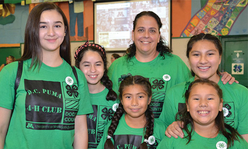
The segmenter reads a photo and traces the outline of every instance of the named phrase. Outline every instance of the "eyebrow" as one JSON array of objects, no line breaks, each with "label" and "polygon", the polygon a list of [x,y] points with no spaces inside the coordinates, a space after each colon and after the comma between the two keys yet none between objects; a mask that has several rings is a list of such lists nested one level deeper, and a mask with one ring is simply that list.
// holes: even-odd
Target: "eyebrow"
[{"label": "eyebrow", "polygon": [[[61,21],[55,21],[55,25],[57,23],[63,24]],[[44,22],[40,21],[40,24],[46,24],[48,22]]]}]

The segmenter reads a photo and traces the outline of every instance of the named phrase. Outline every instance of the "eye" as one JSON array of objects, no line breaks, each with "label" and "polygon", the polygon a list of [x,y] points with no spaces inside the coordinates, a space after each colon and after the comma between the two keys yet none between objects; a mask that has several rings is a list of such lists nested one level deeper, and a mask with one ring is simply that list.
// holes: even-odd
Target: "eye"
[{"label": "eye", "polygon": [[195,53],[191,55],[195,56],[199,56],[199,54]]},{"label": "eye", "polygon": [[199,100],[199,98],[193,98],[193,100]]},{"label": "eye", "polygon": [[102,66],[102,64],[101,63],[97,63],[96,66]]},{"label": "eye", "polygon": [[143,29],[138,29],[138,32],[143,32],[145,30]]},{"label": "eye", "polygon": [[208,53],[209,56],[210,54],[210,56],[215,54],[213,53]]},{"label": "eye", "polygon": [[149,31],[152,33],[156,33],[156,30],[153,29]]},{"label": "eye", "polygon": [[132,97],[130,96],[124,96],[124,98],[129,99]]},{"label": "eye", "polygon": [[46,26],[44,25],[40,25],[40,28],[46,28]]},{"label": "eye", "polygon": [[86,67],[89,67],[91,65],[86,64],[82,66]]},{"label": "eye", "polygon": [[208,100],[213,100],[213,98],[209,97]]},{"label": "eye", "polygon": [[62,26],[60,25],[55,25],[56,28],[60,28]]},{"label": "eye", "polygon": [[139,96],[139,98],[144,98],[144,96]]}]

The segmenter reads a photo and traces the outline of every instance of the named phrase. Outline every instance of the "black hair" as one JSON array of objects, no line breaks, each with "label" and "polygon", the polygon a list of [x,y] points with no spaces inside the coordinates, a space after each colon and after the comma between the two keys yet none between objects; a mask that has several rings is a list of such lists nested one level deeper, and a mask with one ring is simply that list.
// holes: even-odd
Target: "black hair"
[{"label": "black hair", "polygon": [[[76,67],[80,69],[79,67],[80,65],[80,63],[85,53],[90,50],[91,51],[97,52],[101,57],[103,61],[104,65],[104,72],[103,76],[100,81],[109,91],[106,97],[107,102],[108,101],[110,100],[115,101],[117,99],[117,95],[113,89],[112,90],[113,85],[112,81],[109,78],[107,74],[108,70],[107,69],[107,62],[106,53],[105,49],[101,46],[97,44],[90,44],[90,46],[84,46],[86,47],[79,46],[78,50],[80,48],[81,48],[75,59],[75,65]],[[100,46],[100,50],[99,48]]]},{"label": "black hair", "polygon": [[[159,28],[160,30],[162,26],[162,24],[161,20],[157,14],[151,11],[143,11],[136,15],[136,16],[133,22],[133,32],[135,31],[136,23],[137,25],[137,20],[143,16],[148,16],[153,17],[156,21]],[[157,45],[156,50],[160,53],[160,57],[161,55],[164,59],[164,55],[166,54],[170,55],[168,54],[172,53],[172,50],[167,46],[165,44],[162,37],[160,35],[160,40],[158,44]],[[136,51],[136,47],[135,43],[133,43],[129,45],[129,47],[126,52],[128,56],[128,59],[131,59],[134,55],[135,57]],[[159,32],[160,34],[160,31]]]},{"label": "black hair", "polygon": [[[137,84],[142,86],[148,95],[149,99],[152,95],[151,85],[149,81],[149,80],[141,76],[137,75],[135,76],[129,76],[122,81],[120,85],[119,92],[120,92],[119,97],[121,101],[122,99],[122,95],[124,88],[128,86]],[[149,136],[153,135],[154,121],[154,116],[152,110],[149,105],[148,105],[147,109],[145,113],[146,119],[146,124],[144,128],[145,132],[144,139],[148,139]],[[118,125],[120,119],[125,111],[121,102],[120,102],[119,106],[116,111],[114,115],[110,126],[108,130],[108,135],[112,137]],[[107,139],[104,145],[104,149],[114,149],[114,146],[111,140],[112,139]],[[147,144],[148,143],[144,142],[139,146],[139,149],[147,149]]]},{"label": "black hair", "polygon": [[116,59],[120,58],[121,56],[118,54],[115,53],[111,55]]},{"label": "black hair", "polygon": [[[189,54],[193,47],[195,43],[202,40],[206,40],[212,42],[215,46],[217,49],[219,53],[219,55],[222,55],[223,49],[222,50],[222,45],[219,39],[215,36],[210,34],[200,33],[200,34],[192,36],[188,42],[187,45],[186,55],[189,60]],[[192,76],[195,76],[195,74],[191,69],[191,72]],[[221,71],[217,70],[217,74],[220,74],[220,72]]]},{"label": "black hair", "polygon": [[[239,137],[242,138],[242,136],[238,133],[236,129],[235,129],[229,125],[224,123],[224,116],[223,111],[219,111],[219,112],[216,118],[215,119],[215,123],[218,129],[218,132],[222,133],[227,139],[228,141],[228,145],[227,143],[228,148],[234,144],[234,140],[238,140],[239,142]],[[186,131],[187,135],[188,136],[184,137],[188,139],[187,145],[191,140],[192,134],[193,129],[189,130],[187,126],[188,125],[190,125],[192,129],[193,127],[194,129],[193,119],[190,114],[187,110],[187,108],[186,106],[176,114],[176,120],[179,120],[183,122],[184,124],[183,129]],[[200,84],[206,84],[213,87],[216,91],[218,95],[220,100],[222,100],[223,95],[222,91],[218,85],[218,84],[212,81],[205,79],[197,79],[191,83],[185,93],[185,102],[188,103],[188,100],[192,89],[195,85]],[[228,128],[228,132],[227,130]]]}]

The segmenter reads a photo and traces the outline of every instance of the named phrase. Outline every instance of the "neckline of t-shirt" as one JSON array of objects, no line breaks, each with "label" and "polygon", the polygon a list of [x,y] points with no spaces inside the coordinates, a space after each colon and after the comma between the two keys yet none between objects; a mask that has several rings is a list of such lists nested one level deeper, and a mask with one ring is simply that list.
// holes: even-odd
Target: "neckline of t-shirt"
[{"label": "neckline of t-shirt", "polygon": [[160,56],[160,54],[159,54],[156,56],[157,57],[152,60],[148,62],[142,62],[138,61],[136,57],[134,55],[133,59],[135,63],[147,65],[145,64],[152,64],[156,63]]}]

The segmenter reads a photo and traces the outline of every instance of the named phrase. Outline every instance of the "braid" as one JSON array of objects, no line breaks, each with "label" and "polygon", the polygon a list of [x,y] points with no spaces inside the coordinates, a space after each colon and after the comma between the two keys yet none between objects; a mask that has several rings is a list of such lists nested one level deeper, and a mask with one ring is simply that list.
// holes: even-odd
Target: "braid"
[{"label": "braid", "polygon": [[[109,136],[113,137],[113,135],[119,123],[119,121],[122,116],[124,112],[123,106],[120,102],[119,106],[116,111],[112,119],[111,125],[109,126],[108,133]],[[104,149],[114,149],[114,146],[111,140],[112,139],[107,139],[104,145]]]},{"label": "braid", "polygon": [[[146,127],[145,125],[146,130],[145,134],[144,139],[148,139],[148,137],[153,135],[154,127],[154,115],[151,108],[150,109],[150,105],[149,104],[145,113],[146,117]],[[143,142],[138,149],[147,149],[147,143],[145,142]]]},{"label": "braid", "polygon": [[112,88],[113,85],[111,80],[109,78],[107,74],[107,71],[105,71],[103,77],[101,79],[102,84],[106,87],[109,91],[106,97],[106,100],[109,101],[110,100],[115,101],[117,99],[117,95],[113,89]]}]

